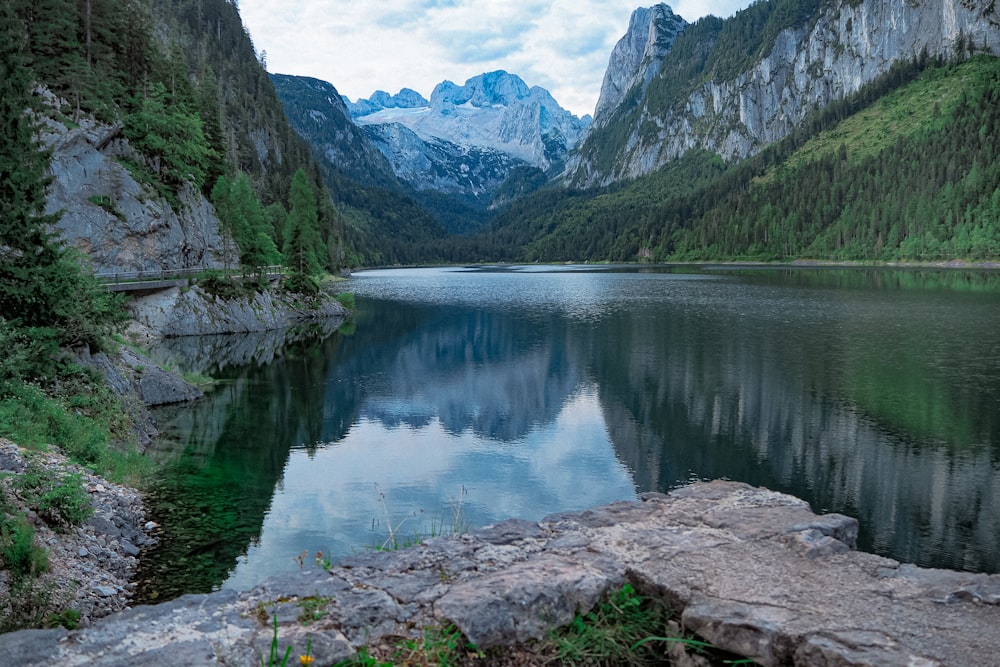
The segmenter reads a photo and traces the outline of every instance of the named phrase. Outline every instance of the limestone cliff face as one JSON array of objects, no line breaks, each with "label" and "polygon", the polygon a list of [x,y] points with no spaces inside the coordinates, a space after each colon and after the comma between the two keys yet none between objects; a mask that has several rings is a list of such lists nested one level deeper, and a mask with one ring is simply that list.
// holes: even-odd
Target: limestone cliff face
[{"label": "limestone cliff face", "polygon": [[41,139],[52,152],[50,169],[53,180],[48,190],[47,212],[63,211],[58,227],[64,241],[86,253],[97,273],[142,271],[199,267],[220,268],[228,261],[229,266],[239,265],[233,244],[224,244],[219,234],[219,224],[212,205],[194,188],[184,188],[179,194],[180,207],[176,209],[137,182],[117,158],[131,156],[131,150],[119,127],[102,124],[89,119],[82,119],[77,127],[71,129],[48,118],[44,122]]},{"label": "limestone cliff face", "polygon": [[626,94],[638,85],[643,93],[649,83],[658,72],[664,58],[669,51],[676,37],[688,24],[684,19],[674,14],[667,4],[659,4],[650,8],[639,8],[632,14],[628,30],[612,51],[595,112],[595,125],[606,124],[615,108],[622,102]]},{"label": "limestone cliff face", "polygon": [[841,0],[822,10],[814,22],[779,32],[770,51],[744,72],[729,80],[706,82],[689,94],[681,104],[668,108],[655,108],[648,99],[640,100],[638,116],[620,113],[622,106],[603,108],[595,119],[595,127],[628,122],[627,137],[612,160],[595,161],[598,147],[584,145],[578,155],[568,163],[567,174],[576,185],[601,185],[650,173],[693,147],[705,148],[729,160],[744,158],[785,137],[810,112],[853,93],[890,69],[895,62],[916,58],[925,48],[929,56],[951,57],[960,41],[973,44],[977,52],[1000,53],[1000,17],[994,0]]}]

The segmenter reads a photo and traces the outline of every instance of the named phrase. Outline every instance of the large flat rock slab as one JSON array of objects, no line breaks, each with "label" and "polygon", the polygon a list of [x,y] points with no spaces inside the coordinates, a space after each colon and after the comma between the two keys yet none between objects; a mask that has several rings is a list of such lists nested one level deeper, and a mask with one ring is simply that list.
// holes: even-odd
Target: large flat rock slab
[{"label": "large flat rock slab", "polygon": [[553,515],[539,522],[511,520],[464,535],[433,539],[405,551],[359,554],[325,571],[317,569],[271,579],[247,592],[222,591],[129,610],[80,631],[24,631],[0,636],[0,652],[10,665],[176,665],[241,665],[266,663],[277,618],[279,647],[294,646],[293,659],[310,641],[317,664],[336,663],[384,637],[408,636],[428,625],[453,622],[469,640],[484,649],[537,638],[594,606],[603,594],[629,582],[640,591],[669,602],[687,628],[718,647],[768,665],[1000,665],[1000,576],[926,569],[855,551],[858,522],[840,514],[817,516],[798,498],[738,483],[716,481],[581,512]]}]

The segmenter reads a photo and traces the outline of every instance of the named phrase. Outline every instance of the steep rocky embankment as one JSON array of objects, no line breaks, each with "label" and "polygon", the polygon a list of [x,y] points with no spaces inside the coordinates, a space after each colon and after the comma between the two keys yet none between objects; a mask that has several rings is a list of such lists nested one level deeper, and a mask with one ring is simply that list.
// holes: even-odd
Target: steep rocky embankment
[{"label": "steep rocky embankment", "polygon": [[[8,571],[0,571],[0,619],[11,621],[34,619],[43,621],[50,615],[69,609],[79,613],[79,623],[85,627],[97,619],[126,608],[135,586],[131,581],[136,571],[140,549],[155,542],[155,523],[146,521],[143,501],[136,491],[108,481],[82,467],[70,462],[58,451],[29,453],[8,440],[0,439],[0,498],[11,499],[20,506],[35,533],[35,543],[46,550],[49,569],[32,580],[27,591]],[[80,526],[60,526],[44,519],[24,501],[17,480],[28,471],[51,479],[77,475],[94,514]],[[19,663],[2,660],[7,666]]]},{"label": "steep rocky embankment", "polygon": [[537,638],[595,605],[602,595],[628,582],[643,593],[663,599],[676,610],[683,625],[717,647],[747,656],[764,665],[994,665],[1000,652],[1000,576],[925,569],[853,550],[858,528],[856,520],[837,514],[816,516],[802,500],[735,482],[696,483],[666,495],[650,494],[641,502],[623,502],[582,512],[553,515],[539,522],[511,520],[464,535],[435,539],[399,552],[375,552],[353,557],[327,571],[316,569],[272,579],[245,593],[229,591],[187,596],[163,605],[135,608],[82,631],[24,631],[0,637],[0,652],[19,665],[77,664],[212,665],[258,665],[269,653],[277,618],[278,646],[302,655],[308,644],[317,664],[332,664],[384,639],[418,633],[420,628],[449,621],[481,648],[503,647]]},{"label": "steep rocky embankment", "polygon": [[[225,243],[219,234],[219,224],[212,205],[195,189],[186,185],[177,194],[180,205],[176,208],[136,180],[124,163],[130,160],[139,164],[143,157],[136,155],[123,134],[121,125],[103,123],[83,116],[73,125],[42,114],[41,140],[51,152],[50,171],[53,179],[48,192],[46,212],[63,212],[57,227],[66,242],[84,252],[97,273],[110,273],[198,267],[217,268],[238,263],[234,245]],[[35,91],[48,110],[67,106],[44,88]]]},{"label": "steep rocky embankment", "polygon": [[308,298],[298,295],[272,291],[254,293],[239,297],[222,298],[196,286],[182,288],[173,288],[136,298],[128,304],[135,321],[130,331],[134,338],[145,341],[161,338],[270,331],[283,328],[300,322],[312,320],[345,320],[349,312],[338,302],[327,294]]}]

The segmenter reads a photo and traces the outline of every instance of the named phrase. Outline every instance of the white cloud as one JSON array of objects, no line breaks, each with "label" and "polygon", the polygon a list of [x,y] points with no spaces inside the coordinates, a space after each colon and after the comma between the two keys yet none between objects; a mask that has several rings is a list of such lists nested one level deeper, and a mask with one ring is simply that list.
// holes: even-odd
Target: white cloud
[{"label": "white cloud", "polygon": [[[266,50],[270,72],[310,76],[327,81],[353,100],[369,96],[378,89],[394,93],[407,86],[428,97],[434,86],[445,79],[459,83],[484,72],[503,69],[521,76],[529,86],[538,85],[549,89],[561,105],[580,115],[593,112],[611,50],[627,28],[636,0],[507,0],[503,2],[476,0],[402,0],[386,4],[360,0],[240,0],[240,12],[258,50]],[[709,13],[727,17],[751,0],[680,0],[670,5],[689,22]]]}]

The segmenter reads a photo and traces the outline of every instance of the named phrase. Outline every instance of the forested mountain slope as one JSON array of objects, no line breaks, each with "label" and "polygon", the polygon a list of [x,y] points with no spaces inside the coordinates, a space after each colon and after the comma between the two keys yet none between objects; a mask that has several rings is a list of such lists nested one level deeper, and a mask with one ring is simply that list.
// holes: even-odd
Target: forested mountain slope
[{"label": "forested mountain slope", "polygon": [[566,176],[575,187],[600,186],[650,173],[693,148],[707,150],[733,162],[754,155],[795,130],[808,115],[850,95],[887,73],[894,65],[926,55],[934,59],[1000,51],[1000,20],[994,0],[769,0],[752,4],[725,21],[710,15],[684,28],[662,58],[658,72],[646,86],[634,86],[616,107],[603,109],[594,122],[595,128],[568,167]]},{"label": "forested mountain slope", "polygon": [[730,165],[708,151],[692,150],[654,173],[612,190],[585,192],[548,188],[515,204],[499,218],[485,243],[496,258],[535,261],[595,260],[650,261],[736,258],[757,259],[817,258],[855,260],[935,260],[955,258],[978,260],[1000,257],[1000,151],[994,139],[1000,107],[1000,58],[977,56],[961,63],[921,58],[899,65],[858,93],[809,116],[791,135],[747,160]]},{"label": "forested mountain slope", "polygon": [[[260,206],[274,206],[269,212],[270,235],[280,242],[293,174],[300,168],[311,174],[312,189],[322,191],[321,177],[306,143],[292,131],[241,21],[236,5],[226,0],[85,0],[47,0],[43,2],[13,0],[10,4],[15,21],[10,28],[24,46],[25,64],[33,81],[53,93],[55,102],[44,109],[50,135],[62,133],[118,164],[104,163],[99,175],[85,174],[85,182],[65,183],[95,190],[91,208],[103,208],[108,215],[86,211],[87,202],[54,201],[54,208],[68,209],[59,225],[84,248],[95,228],[118,224],[113,220],[144,215],[153,220],[126,220],[132,229],[161,225],[156,219],[182,213],[182,209],[200,209],[221,176],[247,176]],[[323,263],[333,269],[343,265],[345,256],[339,218],[325,195],[320,197],[318,226],[325,246]],[[134,187],[121,188],[120,164],[148,193],[140,197],[163,202],[157,207],[119,206],[122,198],[136,198]],[[147,253],[176,253],[179,248],[149,248],[167,237],[139,241]],[[198,213],[201,228],[219,224],[207,207]],[[86,125],[81,137],[71,137],[81,123]],[[57,137],[48,141],[58,150],[63,142]],[[88,156],[97,166],[104,158]],[[195,260],[200,253],[184,251]]]},{"label": "forested mountain slope", "polygon": [[[399,180],[390,165],[363,130],[354,124],[340,95],[331,83],[308,77],[272,74],[271,79],[290,124],[310,147],[337,206],[345,221],[345,233],[353,253],[351,264],[357,266],[434,261],[433,241],[445,237],[446,231],[440,220],[448,218],[432,205],[421,205],[414,199],[419,196]],[[460,218],[469,211],[458,205]]]}]

